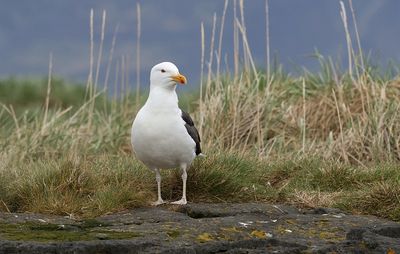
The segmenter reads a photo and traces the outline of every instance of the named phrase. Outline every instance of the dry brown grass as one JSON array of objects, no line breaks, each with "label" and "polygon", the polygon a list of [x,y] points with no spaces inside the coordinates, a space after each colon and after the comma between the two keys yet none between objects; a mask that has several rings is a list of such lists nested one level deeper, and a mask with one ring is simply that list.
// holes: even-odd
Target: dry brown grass
[{"label": "dry brown grass", "polygon": [[[278,71],[265,74],[256,70],[248,43],[245,24],[243,16],[234,19],[235,44],[237,48],[234,53],[236,75],[232,76],[219,75],[220,54],[216,55],[217,62],[215,79],[211,82],[214,31],[211,35],[210,56],[208,63],[208,81],[199,101],[200,108],[195,117],[199,120],[201,133],[207,146],[217,147],[222,150],[235,151],[245,154],[252,151],[262,158],[288,156],[288,154],[303,154],[317,155],[326,158],[336,158],[341,161],[363,165],[384,160],[396,162],[400,160],[399,141],[400,130],[399,119],[399,81],[379,77],[376,71],[363,60],[358,34],[356,34],[358,49],[356,54],[353,48],[352,36],[349,31],[345,4],[341,3],[341,12],[347,42],[349,64],[347,73],[337,69],[330,59],[326,60],[319,56],[322,72],[314,74],[305,72],[303,77],[293,78]],[[243,14],[243,6],[241,2],[237,7],[234,2],[233,9],[239,7],[239,13]],[[237,71],[239,64],[238,58],[243,59],[242,72]],[[354,23],[355,17],[353,7],[350,2],[350,7]],[[223,28],[224,14],[221,19],[221,31]],[[237,44],[241,44],[243,51],[239,51]],[[217,29],[214,21],[212,32]]]},{"label": "dry brown grass", "polygon": [[299,190],[301,191],[296,191],[293,193],[292,202],[293,204],[303,206],[308,208],[323,207],[331,207],[335,205],[340,199],[340,196],[343,194],[340,192],[329,192],[311,191],[307,191]]},{"label": "dry brown grass", "polygon": [[[314,154],[327,158],[333,157],[346,162],[362,164],[370,162],[378,162],[383,160],[400,161],[400,143],[399,86],[395,81],[383,82],[370,78],[361,86],[356,86],[344,80],[340,86],[325,86],[318,88],[307,88],[312,85],[310,80],[305,80],[305,89],[308,94],[304,97],[289,94],[294,90],[288,86],[294,84],[300,87],[301,80],[292,79],[273,81],[268,91],[264,83],[259,90],[256,78],[247,83],[245,79],[233,80],[226,78],[219,82],[217,80],[214,85],[204,97],[202,110],[207,113],[203,121],[202,132],[203,140],[213,142],[206,145],[226,150],[243,152],[255,151],[260,157],[291,153],[296,154],[298,150],[308,154]],[[259,79],[264,79],[261,73]]]}]

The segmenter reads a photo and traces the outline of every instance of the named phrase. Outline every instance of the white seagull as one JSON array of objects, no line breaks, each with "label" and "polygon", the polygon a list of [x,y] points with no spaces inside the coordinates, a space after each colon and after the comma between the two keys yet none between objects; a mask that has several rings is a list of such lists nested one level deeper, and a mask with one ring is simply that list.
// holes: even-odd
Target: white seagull
[{"label": "white seagull", "polygon": [[185,112],[178,107],[178,98],[176,92],[176,84],[186,84],[186,76],[180,75],[178,68],[172,63],[166,61],[156,65],[151,69],[150,78],[150,91],[147,101],[137,114],[132,126],[131,135],[131,142],[137,158],[144,163],[147,167],[155,172],[158,189],[158,199],[152,205],[159,205],[165,203],[161,196],[161,180],[160,169],[170,169],[180,167],[182,171],[183,191],[182,199],[171,204],[183,205],[187,203],[186,194],[187,169],[197,155],[201,155],[200,138],[199,134],[189,114]]}]

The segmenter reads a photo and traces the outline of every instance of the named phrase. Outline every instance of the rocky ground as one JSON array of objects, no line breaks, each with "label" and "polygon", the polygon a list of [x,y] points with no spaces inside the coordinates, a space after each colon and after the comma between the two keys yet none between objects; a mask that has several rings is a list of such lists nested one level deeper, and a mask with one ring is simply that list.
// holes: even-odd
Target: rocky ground
[{"label": "rocky ground", "polygon": [[249,204],[192,204],[185,206],[168,206],[134,209],[121,213],[104,216],[93,219],[79,221],[63,217],[23,213],[0,213],[0,253],[108,253],[259,253],[400,253],[400,224],[370,216],[362,216],[350,215],[334,209],[299,210],[291,206],[247,203]]}]

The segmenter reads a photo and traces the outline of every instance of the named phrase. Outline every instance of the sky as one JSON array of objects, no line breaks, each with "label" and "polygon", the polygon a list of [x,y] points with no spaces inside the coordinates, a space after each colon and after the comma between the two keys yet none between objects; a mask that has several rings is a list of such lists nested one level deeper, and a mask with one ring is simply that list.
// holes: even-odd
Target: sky
[{"label": "sky", "polygon": [[[105,36],[99,80],[104,81],[113,35],[117,26],[116,45],[110,71],[110,79],[114,79],[117,64],[121,67],[122,58],[125,57],[125,68],[129,70],[129,82],[133,87],[136,83],[136,62],[137,2],[141,9],[141,63],[141,85],[147,85],[149,81],[149,72],[152,66],[162,61],[173,61],[194,86],[199,83],[200,75],[201,41],[200,24],[204,23],[206,46],[206,62],[208,60],[212,26],[214,12],[217,18],[217,35],[219,32],[224,0],[187,1],[183,0],[148,0],[144,1],[126,0],[113,1],[105,0],[68,1],[56,0],[19,0],[17,1],[3,1],[0,10],[0,78],[15,77],[42,77],[47,75],[50,51],[53,56],[53,75],[77,82],[85,82],[89,73],[90,37],[90,9],[94,9],[94,21],[95,61],[98,56],[100,38],[102,10],[106,10]],[[271,52],[278,58],[288,72],[294,72],[299,66],[317,70],[317,60],[311,56],[317,48],[322,55],[346,60],[346,44],[343,23],[340,17],[340,3],[335,0],[269,0]],[[400,31],[397,27],[400,23],[400,0],[353,0],[362,47],[365,52],[371,52],[372,58],[383,63],[393,60],[399,63],[400,57]],[[265,0],[244,0],[244,14],[248,40],[255,61],[260,68],[265,67]],[[233,0],[229,0],[222,45],[222,55],[228,59],[228,63],[232,60],[233,42]],[[350,21],[351,16],[348,1],[344,1]],[[349,23],[350,27],[353,33],[353,23]]]}]

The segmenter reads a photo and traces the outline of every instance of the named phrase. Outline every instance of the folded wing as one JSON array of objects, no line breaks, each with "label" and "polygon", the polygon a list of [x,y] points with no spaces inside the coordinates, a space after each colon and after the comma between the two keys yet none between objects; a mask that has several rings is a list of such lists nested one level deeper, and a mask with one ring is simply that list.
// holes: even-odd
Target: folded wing
[{"label": "folded wing", "polygon": [[192,119],[188,113],[182,110],[182,118],[185,122],[185,126],[188,133],[195,142],[196,144],[195,150],[196,154],[197,155],[201,154],[201,149],[200,142],[201,142],[199,133],[198,132],[198,131],[194,125],[194,123]]}]

